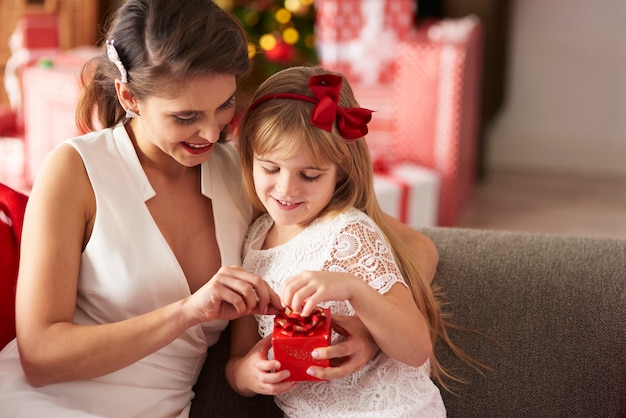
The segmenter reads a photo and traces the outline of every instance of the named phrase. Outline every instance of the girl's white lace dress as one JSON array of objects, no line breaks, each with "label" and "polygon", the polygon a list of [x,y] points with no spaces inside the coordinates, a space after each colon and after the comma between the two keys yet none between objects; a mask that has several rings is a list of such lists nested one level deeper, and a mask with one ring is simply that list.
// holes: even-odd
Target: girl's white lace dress
[{"label": "girl's white lace dress", "polygon": [[[352,273],[383,294],[398,282],[405,284],[386,239],[375,223],[361,211],[351,209],[333,218],[318,219],[287,243],[267,250],[261,250],[266,235],[273,222],[267,214],[262,216],[251,226],[244,244],[244,256],[243,267],[260,275],[270,284],[275,291],[279,291],[284,280],[304,270],[326,270]],[[411,367],[380,353],[361,371],[355,373],[342,380],[311,382],[301,382],[292,391],[274,398],[287,417],[413,417],[445,417],[446,413],[439,390],[430,378],[430,366],[428,362],[418,368]],[[324,304],[333,314],[354,315],[352,307],[345,301],[331,301]],[[273,316],[257,316],[260,336],[264,337],[272,333],[273,326]],[[333,342],[337,341],[338,335],[334,333]],[[401,321],[411,318],[397,318]]]}]

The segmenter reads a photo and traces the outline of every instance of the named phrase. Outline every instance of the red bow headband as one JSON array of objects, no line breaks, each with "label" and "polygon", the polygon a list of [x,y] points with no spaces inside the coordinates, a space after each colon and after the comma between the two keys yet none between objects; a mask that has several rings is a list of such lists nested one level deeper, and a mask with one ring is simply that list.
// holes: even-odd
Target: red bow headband
[{"label": "red bow headband", "polygon": [[342,82],[342,77],[331,74],[313,75],[309,81],[309,85],[315,97],[294,93],[281,93],[269,94],[258,99],[249,107],[249,112],[262,103],[277,98],[295,99],[309,102],[314,104],[310,117],[310,123],[315,126],[331,133],[333,121],[337,121],[337,128],[344,139],[351,142],[363,136],[368,133],[367,123],[371,120],[373,111],[362,108],[343,108],[338,105]]}]

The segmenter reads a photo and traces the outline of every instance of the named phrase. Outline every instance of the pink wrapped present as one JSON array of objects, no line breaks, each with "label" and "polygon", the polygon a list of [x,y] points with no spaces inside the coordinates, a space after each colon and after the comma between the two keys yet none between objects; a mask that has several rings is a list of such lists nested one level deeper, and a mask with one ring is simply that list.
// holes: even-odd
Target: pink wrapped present
[{"label": "pink wrapped present", "polygon": [[412,227],[422,227],[437,226],[439,185],[439,176],[435,171],[410,163],[393,164],[388,166],[379,160],[375,165],[374,187],[377,198],[383,211]]},{"label": "pink wrapped present", "polygon": [[327,69],[342,72],[353,85],[360,84],[371,86],[382,84],[390,84],[393,80],[398,42],[407,37],[411,31],[416,13],[416,0],[315,0],[316,16],[316,42],[320,64]]},{"label": "pink wrapped present", "polygon": [[[12,113],[11,128],[16,135],[22,135],[24,127],[23,90],[21,78],[21,72],[27,66],[35,64],[39,59],[56,54],[59,50],[58,19],[55,14],[26,14],[17,23],[16,28],[9,38],[9,46],[12,53],[6,62],[4,74],[4,87],[7,93]],[[4,124],[8,123],[5,118]]]},{"label": "pink wrapped present", "polygon": [[381,159],[388,153],[392,139],[395,134],[395,115],[396,103],[392,94],[391,96],[389,86],[381,85],[375,86],[353,85],[353,91],[360,106],[375,111],[371,120],[368,124],[368,133],[366,138],[373,160]]},{"label": "pink wrapped present", "polygon": [[23,70],[25,122],[26,170],[27,180],[31,182],[35,179],[37,172],[47,153],[64,140],[79,134],[75,119],[76,106],[80,92],[80,67],[56,67],[50,68],[28,67]]},{"label": "pink wrapped present", "polygon": [[87,60],[100,52],[97,48],[86,47],[67,51],[51,57],[51,67],[30,66],[23,69],[25,138],[26,175],[27,181],[33,182],[40,166],[48,152],[64,140],[80,134],[75,115],[77,105],[81,90],[80,73],[83,65]]},{"label": "pink wrapped present", "polygon": [[438,225],[449,226],[454,224],[461,208],[473,190],[475,182],[476,151],[479,119],[482,47],[482,26],[478,18],[469,16],[464,18],[430,21],[420,24],[411,38],[401,43],[398,52],[397,76],[394,95],[397,101],[396,124],[396,134],[393,138],[395,161],[411,162],[434,170],[439,174],[441,182],[439,200]]}]

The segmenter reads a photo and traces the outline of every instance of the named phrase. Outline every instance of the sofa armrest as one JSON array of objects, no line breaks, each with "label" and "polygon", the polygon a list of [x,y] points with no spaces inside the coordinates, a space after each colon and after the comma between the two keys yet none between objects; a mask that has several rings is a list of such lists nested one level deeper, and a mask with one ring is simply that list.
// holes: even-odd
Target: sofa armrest
[{"label": "sofa armrest", "polygon": [[452,338],[467,352],[494,369],[482,376],[460,362],[445,347],[437,346],[437,354],[443,365],[455,370],[470,382],[452,394],[442,390],[449,417],[518,417],[522,416],[623,417],[626,410],[626,240],[567,237],[537,234],[469,230],[454,228],[434,227],[421,230],[435,242],[440,254],[440,261],[434,283],[442,286],[450,303],[448,309],[455,323],[483,331],[496,338],[500,344],[494,344],[472,334],[451,332]]}]

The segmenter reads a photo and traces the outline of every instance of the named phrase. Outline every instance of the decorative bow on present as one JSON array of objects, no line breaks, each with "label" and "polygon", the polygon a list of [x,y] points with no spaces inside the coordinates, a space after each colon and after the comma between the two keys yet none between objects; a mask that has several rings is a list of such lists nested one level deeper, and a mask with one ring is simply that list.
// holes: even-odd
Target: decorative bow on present
[{"label": "decorative bow on present", "polygon": [[288,336],[312,336],[314,333],[316,328],[322,326],[328,318],[326,312],[323,308],[317,307],[310,316],[304,317],[295,313],[287,306],[277,317],[275,322],[277,328],[281,334]]}]

